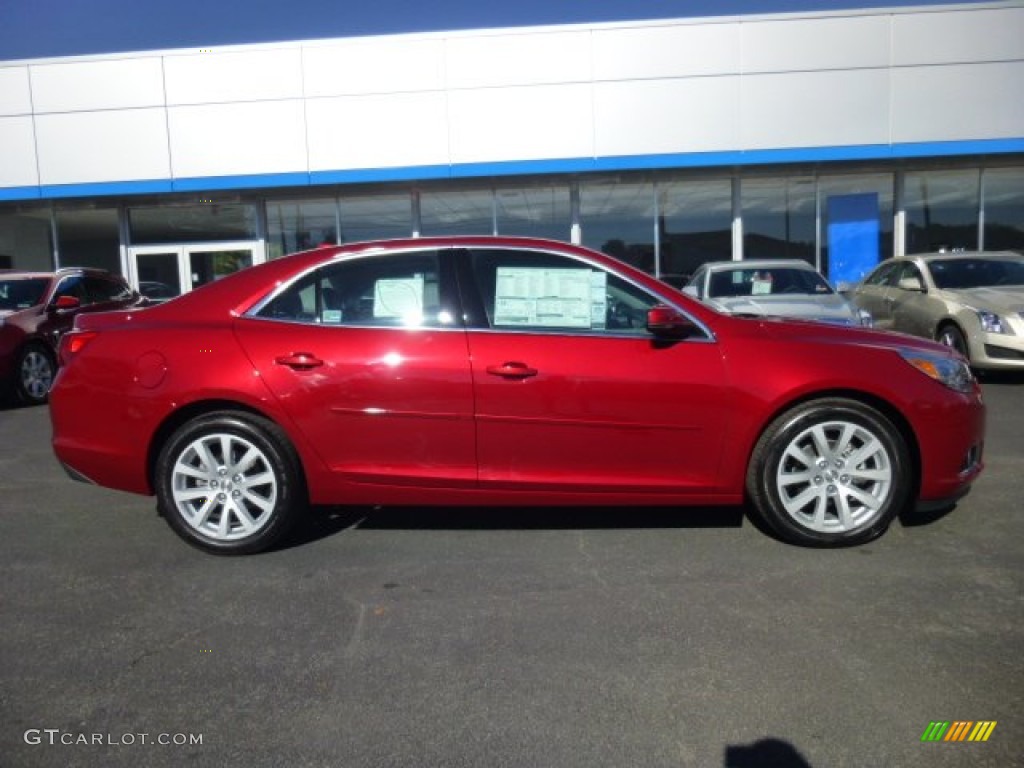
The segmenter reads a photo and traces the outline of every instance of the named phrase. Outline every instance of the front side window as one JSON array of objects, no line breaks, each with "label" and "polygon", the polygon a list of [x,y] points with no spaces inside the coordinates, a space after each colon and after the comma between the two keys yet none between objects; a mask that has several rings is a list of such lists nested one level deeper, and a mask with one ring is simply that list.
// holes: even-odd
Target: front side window
[{"label": "front side window", "polygon": [[320,268],[293,284],[259,310],[257,316],[266,318],[336,326],[404,327],[450,327],[455,324],[457,315],[441,284],[441,273],[438,253],[433,251],[379,255],[334,262]]},{"label": "front side window", "polygon": [[507,330],[571,332],[646,335],[646,311],[662,302],[657,298],[608,271],[566,256],[540,252],[497,249],[476,250],[470,253],[474,280],[489,328]]}]

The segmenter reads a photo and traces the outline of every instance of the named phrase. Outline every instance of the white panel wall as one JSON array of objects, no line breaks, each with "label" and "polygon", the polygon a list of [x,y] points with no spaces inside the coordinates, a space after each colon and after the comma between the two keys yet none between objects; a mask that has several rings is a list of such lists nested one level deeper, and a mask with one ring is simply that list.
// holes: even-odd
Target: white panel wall
[{"label": "white panel wall", "polygon": [[0,68],[0,116],[9,115],[26,115],[32,112],[31,92],[29,84],[28,67],[22,66],[14,66],[10,67]]},{"label": "white panel wall", "polygon": [[296,98],[302,97],[302,69],[301,50],[297,47],[220,53],[201,53],[167,56],[164,61],[167,105],[174,105]]},{"label": "white panel wall", "polygon": [[591,105],[591,90],[588,84],[574,84],[508,88],[495,88],[452,92],[449,96],[449,110],[450,162],[467,163],[588,157],[593,157],[593,119]]},{"label": "white panel wall", "polygon": [[832,13],[814,13],[427,34],[240,47],[207,52],[183,51],[65,59],[0,66],[0,187],[369,169],[696,153],[1024,138],[1024,2],[1002,4]]},{"label": "white panel wall", "polygon": [[776,72],[887,66],[889,56],[889,18],[885,16],[852,16],[811,19],[793,19],[769,21],[756,21],[739,25],[742,32],[742,59],[744,72]]},{"label": "white panel wall", "polygon": [[442,92],[356,96],[310,100],[307,105],[309,165],[311,171],[439,165],[448,164],[448,137],[446,100]]},{"label": "white panel wall", "polygon": [[36,117],[36,137],[38,148],[40,183],[46,185],[168,178],[170,170],[164,112],[161,108],[41,115]]},{"label": "white panel wall", "polygon": [[31,67],[32,98],[36,111],[42,113],[121,109],[162,106],[164,101],[162,64],[158,57],[37,65]]},{"label": "white panel wall", "polygon": [[0,164],[0,187],[11,187],[34,186],[40,184],[36,166],[35,140],[31,116],[21,116],[19,117],[0,117],[0,154],[4,160]]},{"label": "white panel wall", "polygon": [[168,119],[173,177],[221,176],[306,171],[305,131],[302,101],[289,101],[224,104],[170,108]]},{"label": "white panel wall", "polygon": [[739,107],[740,78],[735,76],[602,83],[595,86],[595,156],[618,156],[636,154],[637,147],[650,154],[713,151],[739,146],[741,138]]},{"label": "white panel wall", "polygon": [[747,149],[756,149],[883,144],[889,143],[889,104],[886,98],[889,74],[887,70],[863,69],[744,76],[742,82],[740,126],[741,131],[740,145]]},{"label": "white panel wall", "polygon": [[438,90],[444,89],[445,53],[444,39],[375,38],[346,41],[337,44],[308,46],[303,51],[304,63],[305,95],[310,98],[359,94],[378,94]]},{"label": "white panel wall", "polygon": [[893,38],[893,66],[994,61],[1020,59],[1024,56],[1024,7],[1018,7],[896,15],[892,18]]},{"label": "white panel wall", "polygon": [[590,35],[588,31],[572,31],[559,33],[552,32],[507,34],[457,37],[447,41],[446,67],[448,87],[453,89],[521,85],[539,85],[589,81],[591,74],[590,51]]},{"label": "white panel wall", "polygon": [[893,73],[893,101],[894,105],[893,142],[913,142],[932,141],[938,132],[947,140],[977,140],[1024,134],[1024,62],[1001,63],[896,69]]},{"label": "white panel wall", "polygon": [[599,81],[627,81],[639,79],[733,74],[740,72],[740,25],[735,23],[709,23],[705,24],[675,24],[594,30],[592,37],[592,50],[594,78]]}]

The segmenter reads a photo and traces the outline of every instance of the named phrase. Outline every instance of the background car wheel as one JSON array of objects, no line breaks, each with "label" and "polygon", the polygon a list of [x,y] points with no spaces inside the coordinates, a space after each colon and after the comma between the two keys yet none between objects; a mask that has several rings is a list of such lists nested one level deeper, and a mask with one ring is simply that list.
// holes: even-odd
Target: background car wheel
[{"label": "background car wheel", "polygon": [[163,447],[157,461],[155,476],[159,510],[173,530],[190,544],[218,555],[249,554],[265,550],[281,540],[295,521],[304,504],[304,493],[297,456],[283,431],[270,421],[248,414],[218,412],[199,417],[179,428]]},{"label": "background car wheel", "polygon": [[753,452],[747,475],[747,491],[756,509],[780,536],[796,543],[818,546],[839,546],[863,543],[881,535],[907,502],[913,484],[907,444],[898,430],[879,412],[859,402],[840,398],[827,398],[800,405],[778,417],[764,432]]},{"label": "background car wheel", "polygon": [[35,405],[45,403],[55,375],[56,368],[54,357],[46,347],[41,344],[34,343],[26,346],[18,356],[16,364],[15,391],[19,399],[26,404]]},{"label": "background car wheel", "polygon": [[946,324],[939,329],[936,339],[941,343],[954,349],[969,361],[970,360],[968,347],[964,335],[957,326],[950,324]]}]

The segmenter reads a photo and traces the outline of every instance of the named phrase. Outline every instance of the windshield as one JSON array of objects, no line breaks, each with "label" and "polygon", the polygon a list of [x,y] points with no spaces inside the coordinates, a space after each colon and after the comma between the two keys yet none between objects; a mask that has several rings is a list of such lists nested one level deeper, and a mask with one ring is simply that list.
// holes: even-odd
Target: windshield
[{"label": "windshield", "polygon": [[1017,259],[1004,259],[968,258],[931,261],[929,265],[935,285],[941,289],[970,289],[984,287],[1024,286],[1024,257]]},{"label": "windshield", "polygon": [[42,302],[49,282],[48,278],[27,278],[25,279],[12,279],[0,280],[0,310],[22,310],[36,305]]},{"label": "windshield", "polygon": [[709,298],[722,298],[782,294],[792,295],[797,294],[824,295],[833,293],[832,289],[820,274],[812,270],[787,267],[740,268],[714,272],[711,277],[708,293]]}]

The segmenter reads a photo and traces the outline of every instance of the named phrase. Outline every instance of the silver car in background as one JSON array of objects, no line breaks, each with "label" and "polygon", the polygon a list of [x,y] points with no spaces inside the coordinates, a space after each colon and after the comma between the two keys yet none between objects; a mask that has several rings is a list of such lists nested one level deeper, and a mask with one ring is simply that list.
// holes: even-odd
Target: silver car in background
[{"label": "silver car in background", "polygon": [[706,263],[697,270],[683,291],[722,312],[735,315],[778,316],[847,325],[872,326],[872,317],[867,311],[860,310],[842,295],[836,292],[815,268],[803,260],[749,260]]},{"label": "silver car in background", "polygon": [[973,367],[980,369],[1024,370],[1024,256],[1015,252],[949,252],[898,257],[883,262],[852,290],[851,298],[874,316],[877,326],[937,340],[956,349],[965,356]]}]

